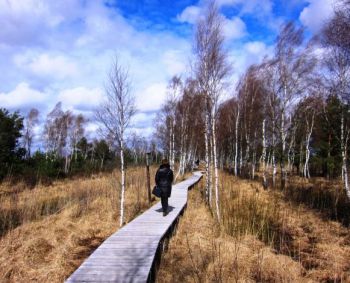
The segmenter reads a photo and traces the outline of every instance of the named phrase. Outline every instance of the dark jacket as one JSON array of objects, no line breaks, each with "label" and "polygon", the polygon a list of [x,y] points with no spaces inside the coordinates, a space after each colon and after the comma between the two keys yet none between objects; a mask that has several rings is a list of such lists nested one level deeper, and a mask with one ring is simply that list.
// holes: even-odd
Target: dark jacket
[{"label": "dark jacket", "polygon": [[169,197],[171,196],[171,192],[173,179],[173,171],[171,170],[169,165],[164,165],[164,164],[160,166],[156,173],[155,178],[156,185],[162,190],[163,196],[165,195],[165,196]]}]

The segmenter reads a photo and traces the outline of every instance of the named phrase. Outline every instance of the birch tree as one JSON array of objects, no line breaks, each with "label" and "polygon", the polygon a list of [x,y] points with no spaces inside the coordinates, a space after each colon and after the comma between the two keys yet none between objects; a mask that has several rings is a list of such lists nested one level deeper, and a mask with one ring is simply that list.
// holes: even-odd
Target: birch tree
[{"label": "birch tree", "polygon": [[[245,149],[243,161],[244,163],[244,174],[249,175],[250,178],[254,178],[255,174],[255,169],[257,161],[257,156],[259,156],[258,148],[262,141],[256,137],[262,137],[262,130],[261,123],[265,117],[264,106],[265,95],[263,85],[259,77],[260,66],[252,65],[254,66],[249,67],[245,74],[242,78],[238,88],[238,97],[241,110],[241,130],[243,134]],[[243,154],[242,149],[241,150],[241,154]]]},{"label": "birch tree", "polygon": [[[222,29],[222,17],[220,16],[218,8],[213,0],[208,6],[202,19],[201,17],[196,25],[194,46],[195,64],[195,76],[198,83],[200,92],[205,96],[205,102],[206,108],[205,113],[206,169],[206,176],[208,181],[210,178],[209,167],[209,139],[211,142],[211,147],[213,158],[215,186],[216,208],[216,212],[218,220],[220,219],[219,199],[219,186],[218,163],[217,149],[216,128],[216,123],[219,99],[224,85],[224,79],[227,77],[229,69],[227,63],[227,56],[224,47],[224,39]],[[207,181],[206,191],[208,196],[211,190],[210,183]]]},{"label": "birch tree", "polygon": [[234,165],[234,173],[236,177],[238,173],[238,141],[239,137],[238,134],[238,130],[240,118],[240,106],[238,102],[237,101],[236,106],[234,111],[236,112],[235,119],[235,148]]},{"label": "birch tree", "polygon": [[77,114],[79,115],[74,115],[72,121],[71,126],[69,129],[69,134],[68,132],[71,151],[71,160],[74,156],[75,162],[77,159],[77,145],[78,141],[84,136],[85,129],[83,128],[87,121],[83,115],[81,114]]},{"label": "birch tree", "polygon": [[276,161],[276,153],[277,149],[276,146],[278,142],[277,139],[277,130],[279,107],[278,108],[279,103],[277,95],[278,91],[278,85],[277,70],[275,67],[275,61],[271,60],[267,60],[263,64],[265,72],[264,71],[263,79],[267,93],[266,104],[266,111],[267,117],[270,122],[270,126],[267,128],[265,128],[265,134],[271,136],[271,144],[270,155],[268,164],[272,167],[272,184],[274,188],[276,181],[277,166]]},{"label": "birch tree", "polygon": [[293,119],[295,126],[295,135],[297,134],[300,139],[300,147],[303,149],[298,153],[301,155],[300,160],[305,160],[305,162],[298,166],[301,166],[300,170],[304,178],[311,178],[310,173],[309,164],[311,155],[311,141],[315,128],[316,118],[320,113],[323,105],[323,101],[317,92],[309,95],[305,98],[297,105]]},{"label": "birch tree", "polygon": [[62,111],[62,102],[58,102],[55,106],[53,110],[48,114],[44,127],[44,131],[43,135],[47,158],[49,153],[54,155],[55,158],[65,156],[65,150],[67,143],[68,128],[70,127],[72,120],[72,113],[69,111]]},{"label": "birch tree", "polygon": [[31,157],[31,151],[34,135],[34,127],[38,124],[39,120],[38,118],[39,114],[39,111],[34,108],[29,111],[29,112],[24,121],[24,135],[23,133],[24,146],[26,150],[26,157],[27,159]]},{"label": "birch tree", "polygon": [[174,172],[175,166],[175,153],[176,151],[175,146],[175,142],[176,112],[176,104],[182,92],[182,82],[180,78],[181,77],[175,76],[170,80],[168,87],[168,96],[166,105],[168,114],[169,124],[169,159],[170,167]]},{"label": "birch tree", "polygon": [[308,49],[301,49],[301,45],[303,41],[303,30],[296,28],[294,22],[288,22],[283,28],[277,39],[273,64],[276,71],[277,79],[277,95],[279,102],[279,111],[280,118],[278,126],[278,130],[281,147],[280,152],[281,186],[284,190],[287,176],[285,164],[286,151],[287,147],[287,137],[290,124],[289,123],[290,119],[289,118],[295,101],[301,96],[302,90],[305,85],[306,79],[310,74],[315,66],[315,62],[308,52]]},{"label": "birch tree", "polygon": [[120,226],[122,226],[124,222],[125,183],[125,162],[124,157],[125,145],[126,131],[130,124],[132,118],[136,112],[134,97],[131,92],[131,85],[128,71],[120,65],[117,56],[113,62],[112,67],[109,73],[105,91],[106,93],[106,99],[100,106],[96,113],[96,119],[116,142],[119,150],[120,158],[121,182],[120,207]]},{"label": "birch tree", "polygon": [[348,118],[348,114],[350,102],[350,46],[349,42],[350,14],[350,5],[349,1],[342,1],[343,5],[338,8],[335,12],[335,15],[326,26],[323,31],[323,41],[324,45],[327,49],[324,59],[328,72],[327,81],[330,93],[340,99],[343,104],[341,115],[341,127],[340,140],[342,160],[342,178],[345,190],[349,199],[350,199],[350,189],[348,180],[347,165],[348,144],[350,133],[350,122]]}]

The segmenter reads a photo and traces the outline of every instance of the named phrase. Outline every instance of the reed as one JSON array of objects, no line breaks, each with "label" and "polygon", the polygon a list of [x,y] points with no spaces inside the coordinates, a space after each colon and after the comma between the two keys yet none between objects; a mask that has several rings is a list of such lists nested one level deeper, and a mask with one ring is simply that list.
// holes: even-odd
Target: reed
[{"label": "reed", "polygon": [[[162,260],[158,278],[158,282],[348,282],[350,278],[349,264],[350,260],[350,229],[338,222],[332,221],[319,209],[312,209],[302,201],[287,200],[287,190],[283,191],[277,189],[265,191],[259,181],[240,179],[221,171],[220,176],[220,200],[221,218],[219,222],[215,219],[216,213],[205,204],[204,179],[197,189],[191,191],[187,209],[180,223],[176,234],[169,243],[169,249]],[[324,180],[314,180],[310,181],[316,184],[321,181],[327,184]]]},{"label": "reed", "polygon": [[[99,246],[101,242],[119,228],[119,172],[94,175],[89,178],[82,178],[54,182],[51,186],[39,185],[32,189],[19,185],[19,190],[8,184],[2,184],[0,190],[0,227],[2,236],[0,240],[0,248],[2,255],[0,259],[0,282],[61,282],[70,275],[93,250]],[[132,167],[127,169],[127,180],[125,210],[125,218],[127,222],[149,207],[145,179],[147,174],[144,167]],[[156,168],[152,167],[150,176],[154,176]],[[152,177],[151,184],[154,182]]]},{"label": "reed", "polygon": [[350,202],[347,197],[341,181],[339,180],[332,180],[330,181],[323,178],[314,178],[309,180],[294,176],[289,182],[289,184],[283,193],[286,201],[292,201],[295,205],[302,204],[312,209],[314,209],[322,213],[326,219],[329,219],[337,221],[348,227],[350,224]]}]

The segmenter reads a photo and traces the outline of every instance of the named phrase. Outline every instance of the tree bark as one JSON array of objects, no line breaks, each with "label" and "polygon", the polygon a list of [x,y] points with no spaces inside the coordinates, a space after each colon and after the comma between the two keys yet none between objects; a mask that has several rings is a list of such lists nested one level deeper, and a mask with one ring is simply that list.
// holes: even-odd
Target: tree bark
[{"label": "tree bark", "polygon": [[238,131],[239,121],[240,111],[238,106],[238,108],[237,115],[235,125],[235,138],[236,136],[235,145],[235,150],[234,167],[234,173],[236,177],[238,173],[238,171],[237,173],[238,161]]},{"label": "tree bark", "polygon": [[120,150],[121,168],[121,192],[120,211],[120,227],[122,227],[124,222],[124,209],[125,191],[125,176],[124,157],[124,144],[123,137],[121,137],[120,140]]},{"label": "tree bark", "polygon": [[273,116],[272,127],[272,153],[271,159],[273,170],[272,175],[273,185],[275,188],[276,176],[277,170],[276,166],[275,153],[275,120]]},{"label": "tree bark", "polygon": [[348,133],[345,133],[345,129],[344,114],[343,112],[341,119],[341,144],[342,164],[342,174],[344,186],[347,196],[350,200],[350,191],[348,182],[347,167],[347,149]]},{"label": "tree bark", "polygon": [[263,147],[262,155],[263,171],[263,185],[264,189],[267,189],[267,185],[266,170],[266,147],[267,149],[266,142],[265,130],[266,122],[266,118],[263,119],[262,127],[262,131]]},{"label": "tree bark", "polygon": [[280,131],[281,139],[281,156],[280,160],[281,176],[281,189],[284,190],[285,188],[286,181],[285,162],[285,155],[286,143],[285,124],[285,116],[284,109],[281,114],[281,127]]},{"label": "tree bark", "polygon": [[306,152],[305,158],[306,156],[304,167],[304,177],[309,179],[310,177],[309,167],[310,151],[310,141],[313,129],[314,123],[314,119],[315,113],[312,113],[310,129],[309,126],[309,121],[307,120],[306,122],[308,131],[306,141],[306,147],[305,154]]},{"label": "tree bark", "polygon": [[220,222],[220,216],[219,197],[219,182],[218,163],[217,157],[216,138],[216,123],[215,114],[213,114],[212,117],[212,135],[213,145],[212,143],[213,151],[213,156],[214,168],[215,188],[216,208],[216,212],[218,221]]},{"label": "tree bark", "polygon": [[207,203],[211,206],[211,202],[210,187],[211,187],[210,180],[210,162],[209,141],[209,137],[210,139],[209,132],[209,120],[208,113],[206,113],[205,116],[205,149],[206,169],[206,199]]}]

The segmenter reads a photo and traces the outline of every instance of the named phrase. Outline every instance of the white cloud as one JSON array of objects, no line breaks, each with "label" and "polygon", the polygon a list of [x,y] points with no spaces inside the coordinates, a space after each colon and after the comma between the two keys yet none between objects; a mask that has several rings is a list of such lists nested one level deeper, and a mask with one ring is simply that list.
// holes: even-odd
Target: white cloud
[{"label": "white cloud", "polygon": [[[191,43],[186,39],[167,31],[137,30],[124,18],[120,15],[116,9],[111,9],[104,5],[103,1],[95,1],[65,0],[59,1],[68,4],[66,11],[61,5],[54,2],[28,0],[28,7],[21,8],[24,12],[9,11],[7,0],[0,0],[1,5],[7,5],[6,19],[19,20],[19,26],[27,25],[26,19],[31,18],[33,22],[38,21],[35,25],[30,22],[27,27],[29,32],[45,42],[45,48],[42,43],[32,42],[28,43],[31,39],[23,39],[23,47],[16,47],[17,43],[7,39],[4,41],[13,48],[3,47],[7,52],[0,52],[0,62],[5,62],[0,68],[1,72],[8,69],[5,76],[0,77],[0,90],[12,91],[20,81],[28,81],[33,89],[49,89],[47,104],[41,106],[46,109],[60,100],[70,109],[89,110],[97,100],[94,95],[99,96],[97,89],[103,89],[114,54],[117,54],[122,65],[129,68],[129,72],[132,82],[132,87],[137,97],[138,109],[156,109],[160,107],[168,80],[174,75],[184,72],[191,49]],[[47,24],[48,15],[58,15],[59,20],[55,23]],[[157,102],[149,101],[145,103],[144,95],[157,98]],[[42,12],[32,11],[42,4]],[[10,32],[20,32],[15,29]],[[83,99],[86,94],[89,99]]]},{"label": "white cloud", "polygon": [[252,41],[245,44],[244,44],[243,48],[244,52],[243,51],[244,65],[244,70],[248,67],[253,64],[258,64],[262,61],[265,56],[272,56],[273,52],[273,46],[267,46],[264,42],[258,41]]},{"label": "white cloud", "polygon": [[249,42],[244,45],[244,49],[246,50],[251,54],[257,55],[260,56],[266,53],[267,53],[267,47],[265,43],[260,41],[251,41],[253,42]]},{"label": "white cloud", "polygon": [[85,133],[87,137],[96,138],[98,131],[100,126],[95,122],[91,121],[89,121],[85,126]]},{"label": "white cloud", "polygon": [[137,127],[130,128],[128,132],[131,133],[135,133],[140,136],[144,137],[148,138],[146,137],[151,137],[153,135],[154,131],[154,127],[150,126],[150,127],[137,128]]},{"label": "white cloud", "polygon": [[37,107],[44,104],[48,97],[45,93],[32,89],[26,82],[22,82],[17,85],[15,89],[7,93],[0,93],[0,103],[1,107],[3,107],[14,110],[19,109],[26,109],[30,107]]},{"label": "white cloud", "polygon": [[[278,30],[283,21],[280,17],[274,15],[273,10],[273,4],[274,4],[272,0],[215,0],[219,8],[224,7],[234,7],[239,11],[236,16],[240,18],[245,15],[252,15],[263,24],[275,31]],[[205,1],[199,1],[198,6],[189,6],[183,10],[183,12],[177,17],[179,21],[183,22],[187,22],[192,24],[195,23],[198,18],[201,14]]]},{"label": "white cloud", "polygon": [[[185,73],[191,50],[191,43],[189,39],[171,31],[148,28],[139,30],[125,18],[114,8],[107,7],[104,1],[62,0],[58,1],[36,0],[0,0],[0,74],[0,105],[11,109],[20,108],[39,107],[44,116],[57,101],[62,101],[65,109],[69,109],[90,115],[93,108],[98,105],[102,97],[106,75],[112,61],[113,54],[118,54],[121,63],[128,68],[132,83],[132,89],[136,96],[137,108],[143,113],[135,118],[135,128],[139,130],[143,128],[151,129],[154,112],[160,108],[166,97],[166,86],[172,75]],[[225,19],[224,28],[226,37],[234,39],[240,39],[247,33],[245,24],[239,16]],[[178,21],[194,24],[201,14],[201,5],[187,7],[178,17]],[[254,58],[263,50],[263,46],[257,43],[247,47],[242,52]],[[250,6],[242,0],[221,0],[221,5],[244,5],[247,12]],[[246,64],[248,56],[244,54],[242,66]],[[262,0],[266,11],[269,10],[266,0]],[[90,125],[92,132],[97,129]],[[253,0],[247,0],[253,4]],[[242,55],[237,54],[236,58]]]},{"label": "white cloud", "polygon": [[166,67],[167,70],[170,75],[174,75],[183,73],[186,69],[187,59],[186,54],[181,50],[167,50],[163,55],[162,61]]},{"label": "white cloud", "polygon": [[[238,17],[232,17],[231,19],[227,18],[223,15],[221,15],[222,19],[224,36],[228,39],[236,39],[244,37],[246,34],[246,26],[242,19]],[[177,16],[178,21],[182,22],[186,22],[191,24],[195,24],[199,19],[203,13],[203,7],[197,6],[188,6],[183,10],[181,14]],[[220,1],[218,4],[220,5],[236,3],[238,1]]]},{"label": "white cloud", "polygon": [[69,109],[84,110],[92,110],[98,107],[103,100],[103,92],[100,88],[88,89],[84,87],[75,87],[77,88],[67,89],[63,90],[58,96],[57,100],[62,102],[65,107]]},{"label": "white cloud", "polygon": [[146,113],[142,112],[137,112],[133,118],[133,122],[136,123],[141,123],[148,119],[149,117],[150,116]]},{"label": "white cloud", "polygon": [[78,72],[78,68],[75,62],[67,57],[63,55],[50,55],[46,53],[41,54],[33,57],[29,52],[25,55],[21,54],[15,56],[14,59],[15,64],[20,68],[27,71],[36,76],[41,77],[50,77],[54,79],[64,79],[68,77],[73,77],[77,76]]},{"label": "white cloud", "polygon": [[232,77],[230,80],[231,87],[235,87],[241,75],[246,71],[249,66],[253,64],[260,64],[265,56],[270,56],[273,52],[273,46],[267,46],[264,42],[258,41],[251,41],[244,44],[239,45],[235,48],[231,49],[229,53],[229,58],[231,62],[233,62],[233,71]]},{"label": "white cloud", "polygon": [[181,22],[186,22],[191,24],[195,24],[197,21],[201,13],[201,8],[197,6],[188,6],[183,10],[181,14],[177,16],[177,19]]},{"label": "white cloud", "polygon": [[138,108],[139,111],[154,111],[160,109],[160,108],[164,101],[166,97],[166,93],[167,87],[166,83],[160,82],[159,82],[149,86],[143,90],[139,90],[136,94],[136,101]]},{"label": "white cloud", "polygon": [[245,23],[238,17],[234,17],[231,19],[224,18],[223,23],[223,32],[225,36],[228,40],[233,39],[238,39],[243,37],[247,34],[246,27]]},{"label": "white cloud", "polygon": [[80,13],[79,4],[80,0],[45,1],[47,0],[24,0],[20,1],[16,0],[0,0],[0,43],[18,46],[31,46],[37,44],[43,44],[44,38],[49,35],[52,30],[58,26],[64,21],[76,16],[75,13]]},{"label": "white cloud", "polygon": [[334,0],[307,0],[308,6],[304,8],[300,14],[299,18],[303,25],[307,27],[311,32],[315,33],[319,32],[325,22],[331,18],[334,12],[333,10],[334,4]]}]

